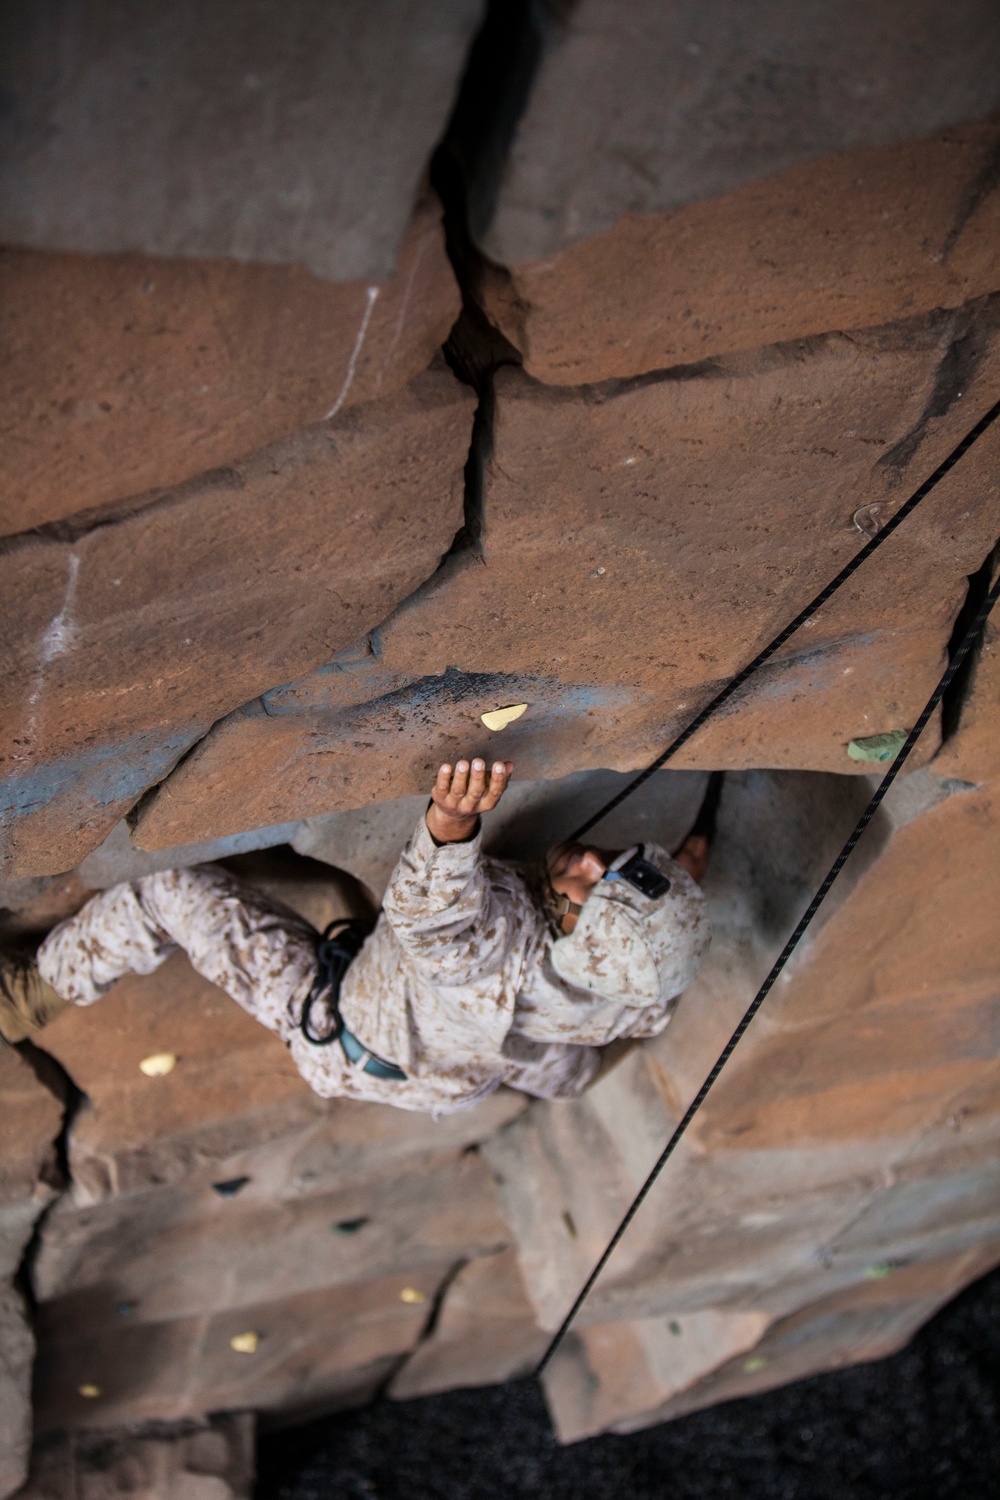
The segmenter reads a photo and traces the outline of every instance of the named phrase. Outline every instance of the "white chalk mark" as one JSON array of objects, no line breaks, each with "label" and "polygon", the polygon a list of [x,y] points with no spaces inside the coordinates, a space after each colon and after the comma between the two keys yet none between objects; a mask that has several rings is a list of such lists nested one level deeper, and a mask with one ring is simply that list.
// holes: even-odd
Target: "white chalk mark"
[{"label": "white chalk mark", "polygon": [[77,587],[80,559],[76,553],[70,553],[68,575],[61,608],[47,628],[40,643],[37,664],[28,701],[30,709],[26,736],[29,747],[33,745],[37,737],[39,725],[39,705],[43,696],[45,668],[51,662],[66,653],[75,640],[77,632],[72,620],[72,615]]},{"label": "white chalk mark", "polygon": [[402,334],[415,280],[429,237],[425,236],[420,242],[414,257],[406,282],[399,312],[395,323],[393,335],[388,351],[380,367],[375,386],[376,391],[380,390],[384,375],[394,356]]},{"label": "white chalk mark", "polygon": [[323,420],[329,420],[337,414],[344,402],[354,379],[357,361],[366,336],[373,308],[379,294],[379,287],[373,285],[366,288],[366,305],[352,352],[348,364],[344,382],[336,401]]},{"label": "white chalk mark", "polygon": [[72,624],[72,611],[75,599],[80,560],[77,554],[71,552],[69,560],[69,572],[62,607],[58,615],[52,620],[43,637],[40,654],[41,662],[45,664],[64,654],[71,644],[76,632]]}]

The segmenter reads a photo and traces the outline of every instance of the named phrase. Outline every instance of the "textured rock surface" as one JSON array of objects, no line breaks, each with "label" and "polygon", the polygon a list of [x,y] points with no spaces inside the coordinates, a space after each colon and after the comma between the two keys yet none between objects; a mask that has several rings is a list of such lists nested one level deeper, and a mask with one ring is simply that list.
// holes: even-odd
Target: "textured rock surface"
[{"label": "textured rock surface", "polygon": [[[363,1169],[324,1191],[321,1175],[302,1170],[282,1184],[276,1160],[240,1188],[238,1178],[216,1185],[202,1176],[83,1209],[64,1203],[46,1230],[35,1282],[40,1297],[37,1413],[41,1429],[177,1419],[220,1408],[252,1407],[306,1414],[313,1404],[328,1406],[365,1398],[419,1338],[437,1290],[455,1262],[498,1249],[508,1237],[489,1174],[476,1155],[412,1153],[401,1178],[392,1176],[372,1134]],[[333,1153],[302,1131],[298,1142],[329,1168]],[[256,1333],[260,1345],[249,1352],[232,1349],[229,1340],[243,1332]],[[99,1393],[81,1397],[80,1387],[90,1385]]]},{"label": "textured rock surface", "polygon": [[[502,831],[510,820],[524,816],[532,799],[546,808],[545,832],[538,826],[529,852],[538,853],[578,819],[569,793],[594,785],[593,806],[605,799],[598,787],[623,785],[624,778],[605,772],[585,772],[567,781],[564,792],[535,778],[610,760],[632,767],[653,756],[662,719],[649,694],[640,693],[638,711],[618,692],[498,675],[448,673],[354,709],[327,713],[318,708],[272,716],[258,703],[217,724],[184,764],[138,813],[134,839],[143,848],[169,845],[196,832],[221,835],[250,823],[271,822],[285,813],[313,819],[311,836],[303,829],[292,838],[302,852],[315,852],[321,838],[330,862],[354,867],[339,841],[342,832],[349,850],[358,836],[376,855],[382,888],[415,821],[440,763],[470,752],[513,759],[520,784],[490,831],[496,848],[512,853],[529,851],[523,845],[504,846]],[[482,712],[528,696],[530,710],[510,728],[493,734],[480,723]],[[324,816],[338,809],[358,809],[346,825]]]},{"label": "textured rock surface", "polygon": [[566,1443],[614,1427],[617,1421],[657,1411],[677,1395],[692,1388],[722,1365],[755,1348],[770,1322],[767,1314],[751,1311],[719,1311],[708,1309],[670,1318],[665,1317],[596,1325],[573,1335],[571,1344],[555,1356],[551,1370],[544,1378],[547,1398],[560,1439]]},{"label": "textured rock surface", "polygon": [[140,1436],[133,1432],[105,1432],[93,1437],[76,1433],[44,1441],[34,1452],[29,1480],[18,1500],[117,1500],[125,1495],[140,1500],[252,1500],[255,1465],[253,1413],[237,1413],[211,1417],[205,1422],[180,1424],[151,1436]]},{"label": "textured rock surface", "polygon": [[[576,1335],[555,1360],[544,1380],[549,1407],[560,1439],[567,1443],[604,1429],[626,1433],[722,1401],[756,1393],[814,1373],[889,1355],[901,1347],[940,1306],[970,1281],[990,1270],[1000,1257],[1000,1241],[971,1250],[939,1257],[895,1270],[819,1300],[763,1330],[764,1316],[751,1314],[703,1314],[600,1325]],[[665,1394],[689,1373],[680,1369],[676,1350],[702,1319],[714,1318],[731,1337],[719,1337],[706,1355],[711,1366],[674,1395]]]},{"label": "textured rock surface", "polygon": [[194,0],[173,0],[154,14],[139,0],[109,0],[64,14],[56,0],[24,0],[7,8],[4,21],[6,111],[0,235],[7,243],[93,253],[137,251],[155,255],[224,257],[261,262],[301,262],[334,281],[389,277],[428,156],[446,123],[469,41],[481,15],[479,0],[384,0],[324,5],[321,0],[291,0],[284,4],[220,0],[207,12]]},{"label": "textured rock surface", "polygon": [[[527,857],[581,821],[834,576],[1000,396],[997,182],[997,12],[988,2],[825,4],[492,5],[432,178],[446,205],[451,272],[427,171],[481,7],[472,0],[212,8],[172,2],[153,23],[135,0],[17,5],[1,22],[11,74],[6,222],[3,394],[9,462],[0,558],[6,648],[0,680],[0,939],[38,935],[99,886],[174,863],[220,858],[314,922],[369,910],[422,806],[435,763],[473,750],[517,760],[517,782],[486,834],[496,853]],[[312,1096],[278,1041],[176,957],[151,979],[124,981],[96,1008],[66,1012],[38,1038],[79,1087],[63,1144],[71,1178],[55,1204],[46,1157],[63,1106],[8,1052],[0,1148],[14,1184],[0,1213],[7,1269],[37,1301],[38,1500],[103,1500],[110,1489],[170,1500],[242,1500],[246,1486],[205,1413],[260,1411],[280,1420],[524,1371],[558,1322],[872,791],[868,765],[847,758],[848,741],[910,725],[944,666],[955,627],[983,595],[1000,529],[1000,423],[759,675],[595,837],[615,847],[648,835],[673,847],[691,824],[709,769],[728,769],[707,888],[717,933],[710,959],[661,1039],[623,1052],[582,1100],[550,1106],[505,1092],[445,1121]],[[993,626],[649,1200],[547,1377],[559,1434],[631,1428],[898,1346],[945,1297],[1000,1258],[997,1166],[997,670]],[[23,1474],[31,1332],[6,1282],[1,1414],[11,1485]],[[480,716],[519,702],[527,712],[497,735]],[[178,1058],[169,1075],[148,1079],[139,1064],[158,1051]]]},{"label": "textured rock surface", "polygon": [[738,0],[706,10],[694,0],[668,6],[645,0],[623,9],[612,0],[586,0],[571,8],[545,7],[562,21],[542,30],[547,36],[529,100],[498,184],[495,161],[485,152],[473,188],[473,218],[480,245],[494,260],[509,264],[540,258],[609,228],[625,213],[660,213],[722,192],[822,154],[928,135],[943,125],[982,118],[1000,103],[1000,79],[995,64],[1000,22],[990,0],[964,0],[945,13],[931,0],[910,4],[903,18],[893,0],[850,0],[833,12],[820,0],[792,6],[770,0]]},{"label": "textured rock surface", "polygon": [[[583,1412],[578,1376],[555,1382],[552,1397],[569,1433],[665,1410],[646,1373],[628,1398],[613,1374],[618,1349],[652,1337],[655,1368],[670,1320],[701,1313],[756,1313],[784,1325],[824,1299],[869,1300],[868,1285],[938,1261],[956,1266],[956,1281],[994,1262],[1000,1240],[996,1167],[995,970],[985,955],[996,899],[996,812],[989,788],[939,780],[927,769],[903,779],[859,850],[860,864],[772,994],[586,1305],[573,1358],[606,1361],[608,1389]],[[527,1288],[543,1324],[554,1328],[705,1073],[852,822],[865,794],[858,783],[757,774],[726,781],[718,853],[707,883],[716,934],[711,956],[663,1037],[627,1058],[583,1100],[557,1110],[536,1106],[486,1147],[517,1235]],[[898,1346],[936,1304],[913,1304],[902,1287],[898,1307],[887,1290],[879,1298],[881,1343],[847,1320],[827,1340],[819,1311],[817,1342],[794,1371]],[[731,1359],[720,1339],[718,1365]],[[619,1325],[653,1319],[640,1330]],[[611,1329],[593,1343],[590,1329]]]},{"label": "textured rock surface", "polygon": [[[330,1288],[398,1274],[419,1274],[504,1247],[509,1232],[498,1208],[492,1178],[477,1153],[439,1152],[402,1165],[398,1176],[387,1165],[321,1192],[313,1181],[276,1192],[274,1183],[259,1178],[227,1197],[203,1179],[152,1192],[143,1203],[125,1196],[79,1209],[64,1198],[47,1220],[34,1278],[51,1323],[73,1323],[74,1307],[86,1307],[86,1319],[104,1327],[156,1324],[244,1309]],[[116,1317],[116,1308],[127,1303],[131,1311]]]},{"label": "textured rock surface", "polygon": [[[367,1401],[418,1339],[426,1317],[426,1303],[432,1300],[446,1268],[437,1268],[304,1294],[216,1315],[124,1326],[121,1317],[96,1326],[74,1318],[64,1302],[40,1309],[38,1324],[39,1352],[36,1368],[36,1423],[41,1433],[67,1427],[98,1428],[151,1421],[175,1421],[211,1410],[250,1408],[266,1412],[308,1416],[311,1408],[326,1410]],[[230,1340],[245,1332],[257,1333],[260,1341],[252,1355],[233,1350]],[[420,1302],[400,1299],[407,1287],[420,1293]],[[98,1397],[81,1396],[80,1386],[96,1386]]]},{"label": "textured rock surface", "polygon": [[12,1282],[39,1216],[52,1195],[55,1169],[54,1143],[62,1122],[62,1105],[51,1090],[40,1082],[26,1060],[16,1051],[0,1043],[0,1497],[17,1489],[26,1476],[32,1428],[31,1383],[34,1338],[26,1316],[23,1295]]},{"label": "textured rock surface", "polygon": [[[468,566],[399,611],[382,632],[382,661],[389,671],[495,670],[582,682],[646,687],[663,702],[671,695],[729,675],[859,549],[854,514],[865,505],[894,509],[1000,394],[993,301],[962,315],[931,317],[847,338],[836,335],[717,362],[710,368],[577,392],[540,387],[510,369],[498,375],[495,437],[484,486],[484,568]],[[995,494],[967,483],[966,471],[935,491],[907,531],[823,611],[807,646],[881,630],[937,629],[943,647],[965,583],[995,541]],[[950,382],[950,365],[962,362],[963,381]]]},{"label": "textured rock surface", "polygon": [[1000,288],[1000,195],[989,186],[999,130],[995,121],[951,130],[927,140],[834,155],[669,214],[628,214],[611,229],[542,260],[502,268],[485,263],[479,292],[492,319],[523,354],[527,373],[550,384],[565,385],[627,377],[833,330],[867,328],[964,302]]},{"label": "textured rock surface", "polygon": [[530,1373],[542,1355],[548,1338],[538,1327],[525,1292],[515,1253],[506,1249],[494,1255],[477,1258],[461,1269],[446,1289],[437,1320],[430,1335],[419,1344],[392,1383],[388,1392],[394,1399],[407,1399],[451,1388],[490,1384]]},{"label": "textured rock surface", "polygon": [[[941,775],[979,781],[991,780],[994,784],[1000,777],[1000,740],[997,735],[1000,724],[1000,620],[995,609],[981,636],[979,649],[973,658],[959,721],[951,738],[936,758],[935,767]],[[989,572],[989,584],[995,583],[1000,559],[994,554]]]},{"label": "textured rock surface", "polygon": [[430,197],[422,202],[403,244],[394,278],[386,283],[333,285],[298,267],[129,255],[93,256],[7,250],[0,256],[0,323],[5,349],[0,374],[5,468],[0,533],[9,534],[191,479],[351,406],[389,395],[427,368],[459,312],[458,289],[445,255],[438,203]]},{"label": "textured rock surface", "polygon": [[461,522],[461,472],[469,437],[472,399],[446,369],[420,376],[404,393],[342,413],[332,423],[308,429],[227,469],[201,478],[69,537],[57,531],[28,536],[0,557],[9,645],[1,694],[5,727],[2,749],[5,869],[10,875],[65,871],[97,845],[150,784],[160,779],[215,718],[283,678],[314,666],[380,619],[434,569]]},{"label": "textured rock surface", "polygon": [[[853,518],[869,506],[885,517],[948,451],[999,391],[994,298],[968,308],[853,336],[830,336],[721,361],[706,369],[578,392],[545,389],[508,369],[498,375],[493,449],[485,474],[483,561],[464,553],[394,614],[377,633],[378,658],[363,653],[239,710],[216,727],[141,810],[135,841],[156,848],[418,792],[436,761],[470,750],[513,758],[526,778],[600,765],[629,770],[649,760],[700,704],[858,550],[861,533]],[[849,771],[848,740],[912,723],[940,673],[950,630],[972,574],[995,539],[997,482],[990,467],[998,440],[991,434],[891,541],[686,752],[679,764],[700,767],[790,766]],[[484,710],[520,700],[528,713],[494,737],[476,723]]]}]

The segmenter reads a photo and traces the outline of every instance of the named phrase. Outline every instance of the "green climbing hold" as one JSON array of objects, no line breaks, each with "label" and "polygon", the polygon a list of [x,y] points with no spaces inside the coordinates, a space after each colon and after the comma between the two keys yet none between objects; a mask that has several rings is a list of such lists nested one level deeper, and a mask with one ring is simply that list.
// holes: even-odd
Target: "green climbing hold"
[{"label": "green climbing hold", "polygon": [[884,763],[893,761],[901,750],[908,736],[909,731],[902,729],[851,740],[847,747],[847,753],[850,758],[857,761]]}]

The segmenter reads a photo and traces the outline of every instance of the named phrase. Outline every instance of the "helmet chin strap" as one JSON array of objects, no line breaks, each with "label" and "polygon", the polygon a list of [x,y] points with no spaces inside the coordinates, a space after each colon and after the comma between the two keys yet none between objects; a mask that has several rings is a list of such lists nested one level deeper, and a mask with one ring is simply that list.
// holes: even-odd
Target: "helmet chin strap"
[{"label": "helmet chin strap", "polygon": [[567,916],[578,917],[583,908],[582,904],[574,902],[566,894],[557,892],[552,884],[551,875],[546,864],[545,869],[545,895],[546,907],[556,926],[561,928],[563,919]]}]

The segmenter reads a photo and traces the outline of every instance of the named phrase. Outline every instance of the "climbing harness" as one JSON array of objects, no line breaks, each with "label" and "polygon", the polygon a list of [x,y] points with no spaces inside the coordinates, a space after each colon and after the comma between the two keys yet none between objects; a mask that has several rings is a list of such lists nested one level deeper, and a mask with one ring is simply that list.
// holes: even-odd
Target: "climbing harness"
[{"label": "climbing harness", "polygon": [[[931,696],[830,869],[690,1105],[670,1137],[546,1349],[534,1373],[540,1377],[556,1353],[581,1308],[752,1021],[818,911],[842,869],[976,641],[1000,595],[1000,577],[983,600]],[[812,601],[700,711],[664,752],[574,832],[570,842],[576,842],[662,767],[782,644],[825,603],[955,465],[1000,415],[1000,402],[996,403],[886,524]]]},{"label": "climbing harness", "polygon": [[[340,1010],[340,991],[343,978],[371,930],[370,925],[356,918],[340,918],[330,923],[324,931],[317,952],[318,965],[316,977],[304,1004],[299,1025],[304,1038],[313,1045],[324,1046],[339,1042],[347,1060],[352,1064],[366,1058],[362,1071],[370,1076],[390,1081],[405,1081],[407,1076],[400,1068],[375,1055],[347,1028]],[[321,1004],[333,1024],[321,1034],[313,1027],[313,1008]]]}]

